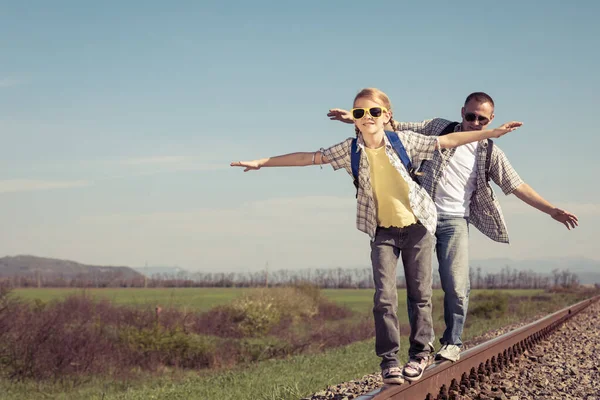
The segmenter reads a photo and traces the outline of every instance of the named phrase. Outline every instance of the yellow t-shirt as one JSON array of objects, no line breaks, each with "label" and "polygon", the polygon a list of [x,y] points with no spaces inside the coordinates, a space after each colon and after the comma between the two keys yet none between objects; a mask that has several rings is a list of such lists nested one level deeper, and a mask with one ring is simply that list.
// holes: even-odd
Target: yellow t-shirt
[{"label": "yellow t-shirt", "polygon": [[408,184],[391,163],[385,151],[385,146],[375,149],[371,149],[364,146],[369,163],[370,177],[377,213],[377,221],[379,226],[384,227],[404,227],[416,223],[417,219],[412,210],[408,199],[409,188]]}]

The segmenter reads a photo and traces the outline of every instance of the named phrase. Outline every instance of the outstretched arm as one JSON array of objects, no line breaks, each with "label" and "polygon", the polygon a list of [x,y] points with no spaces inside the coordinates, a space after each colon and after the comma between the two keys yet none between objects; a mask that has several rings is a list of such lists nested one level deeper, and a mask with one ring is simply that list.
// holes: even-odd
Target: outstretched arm
[{"label": "outstretched arm", "polygon": [[[393,121],[395,124],[390,123],[386,124],[385,129],[393,131],[404,130],[409,130],[418,133],[427,134],[426,129],[427,123],[423,122],[419,123],[405,123]],[[331,120],[343,122],[349,124],[353,124],[355,121],[353,117],[351,112],[347,110],[339,108],[334,108],[329,110],[327,116]]]},{"label": "outstretched arm", "polygon": [[509,132],[511,132],[522,126],[522,122],[512,121],[513,122],[506,123],[497,128],[489,130],[458,132],[453,133],[439,137],[439,146],[442,148],[453,148],[458,146],[491,138],[498,138]]},{"label": "outstretched arm", "polygon": [[337,108],[333,108],[335,109],[330,109],[327,115],[330,119],[331,120],[338,121],[350,124],[354,124],[354,120],[350,111],[343,109]]},{"label": "outstretched arm", "polygon": [[245,167],[244,172],[252,170],[257,170],[263,167],[280,167],[303,166],[318,164],[325,164],[329,162],[326,157],[322,156],[322,152],[318,151],[316,152],[299,152],[266,158],[250,161],[240,161],[232,162],[229,166],[241,167]]},{"label": "outstretched arm", "polygon": [[578,226],[578,219],[575,215],[554,206],[542,197],[532,188],[527,183],[521,183],[513,192],[519,199],[531,206],[551,216],[552,218],[566,226],[570,230]]}]

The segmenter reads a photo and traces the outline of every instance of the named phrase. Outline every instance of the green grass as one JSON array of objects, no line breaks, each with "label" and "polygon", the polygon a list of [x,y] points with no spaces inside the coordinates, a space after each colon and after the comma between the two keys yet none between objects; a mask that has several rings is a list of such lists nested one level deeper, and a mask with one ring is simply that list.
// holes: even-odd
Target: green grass
[{"label": "green grass", "polygon": [[[66,297],[71,294],[84,293],[99,298],[105,298],[117,304],[132,306],[148,306],[175,307],[195,311],[206,311],[218,305],[226,304],[235,298],[255,289],[241,288],[162,288],[141,289],[135,288],[76,289],[62,288],[58,289],[52,288],[43,288],[39,289],[15,289],[14,294],[18,297],[28,301],[38,299],[45,302]],[[360,313],[370,313],[372,308],[373,294],[373,289],[324,289],[321,293],[334,302],[345,305],[354,311]],[[399,318],[406,315],[406,290],[401,289],[398,294],[399,302]],[[502,292],[511,295],[530,296],[544,292],[540,290],[503,290]],[[442,289],[436,289],[433,296],[434,303],[443,297]],[[483,292],[475,289],[472,294]]]},{"label": "green grass", "polygon": [[129,385],[116,383],[103,385],[99,382],[73,389],[66,393],[61,394],[58,386],[41,387],[45,394],[34,394],[35,385],[0,385],[5,400],[46,398],[59,399],[123,400],[152,399],[254,399],[298,399],[314,390],[364,375],[366,371],[373,372],[378,362],[373,349],[375,344],[370,340],[330,351],[322,354],[309,356],[297,356],[289,359],[264,362],[242,369],[199,375],[189,373],[174,379],[164,375]]},{"label": "green grass", "polygon": [[[71,382],[37,384],[32,382],[16,383],[0,380],[0,392],[5,400],[56,399],[126,400],[157,399],[173,400],[186,399],[295,400],[340,382],[358,378],[377,371],[379,359],[374,355],[374,340],[368,340],[318,354],[296,356],[281,360],[271,360],[232,370],[183,372],[166,371],[152,376],[146,375],[130,381],[103,380],[98,378],[75,385]],[[161,303],[170,299],[173,305],[198,310],[209,308],[206,304],[222,304],[242,294],[243,289],[102,289],[89,291],[94,295],[103,295],[121,304],[138,305]],[[501,292],[511,296],[538,296],[538,301],[532,302],[523,299],[515,312],[492,320],[472,320],[462,339],[466,340],[516,321],[557,310],[581,300],[581,296],[574,294],[546,294],[539,290],[488,291]],[[335,302],[346,304],[355,311],[369,313],[372,306],[372,290],[324,290],[323,294]],[[45,301],[64,295],[66,290],[31,289],[17,291],[18,296],[30,299],[39,298]],[[442,292],[438,290],[434,295],[434,322],[443,324],[441,302]],[[406,323],[406,293],[399,290],[399,315],[401,323]],[[405,360],[408,347],[407,338],[402,337],[400,357]],[[472,291],[472,299],[479,293],[487,291]],[[436,338],[441,337],[442,331],[436,331]]]},{"label": "green grass", "polygon": [[46,288],[39,289],[15,289],[13,294],[25,300],[33,300],[38,299],[45,302],[66,297],[72,294],[85,293],[94,297],[107,299],[117,304],[131,306],[154,306],[159,305],[164,308],[175,307],[192,311],[206,311],[218,305],[226,304],[235,298],[254,289],[230,288],[152,288],[148,289],[136,288],[128,288],[82,289],[74,289],[66,288],[62,289]]}]

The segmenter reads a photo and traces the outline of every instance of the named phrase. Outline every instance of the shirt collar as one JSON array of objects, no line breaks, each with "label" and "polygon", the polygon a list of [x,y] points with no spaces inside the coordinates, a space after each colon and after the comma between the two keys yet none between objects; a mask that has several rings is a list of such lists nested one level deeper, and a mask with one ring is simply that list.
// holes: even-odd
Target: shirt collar
[{"label": "shirt collar", "polygon": [[[357,140],[357,151],[358,151],[362,150],[365,146],[365,143],[363,138],[362,133],[359,133]],[[385,145],[386,149],[390,149],[392,148],[391,143],[390,143],[386,134],[384,134],[384,147]]]}]

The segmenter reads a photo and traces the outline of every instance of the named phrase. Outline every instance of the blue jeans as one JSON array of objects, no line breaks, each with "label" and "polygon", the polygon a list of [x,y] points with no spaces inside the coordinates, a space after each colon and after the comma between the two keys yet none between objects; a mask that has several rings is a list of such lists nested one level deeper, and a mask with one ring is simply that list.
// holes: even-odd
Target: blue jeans
[{"label": "blue jeans", "polygon": [[461,346],[462,342],[461,338],[463,331],[468,308],[468,303],[470,290],[469,271],[469,253],[468,240],[469,228],[467,219],[462,217],[439,217],[436,232],[436,249],[441,283],[444,293],[444,317],[446,328],[440,340],[442,345],[449,344]]},{"label": "blue jeans", "polygon": [[396,277],[398,258],[402,257],[408,297],[411,330],[409,340],[410,344],[409,357],[429,355],[433,350],[434,335],[431,310],[432,284],[432,259],[433,237],[424,226],[419,223],[403,228],[377,228],[375,240],[371,244],[371,256],[375,289],[373,310],[376,335],[376,353],[382,360],[380,365],[382,369],[400,365],[397,356],[400,346],[399,325],[397,315],[398,303]]},{"label": "blue jeans", "polygon": [[[469,272],[469,259],[468,238],[469,228],[467,219],[462,217],[439,217],[435,236],[436,240],[435,248],[439,265],[439,272],[444,295],[444,317],[446,328],[440,340],[442,345],[449,344],[462,346],[462,334],[467,314],[470,289]],[[415,317],[412,312],[413,306],[410,298],[408,298],[408,315],[412,326],[412,321]]]}]

